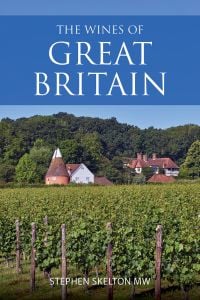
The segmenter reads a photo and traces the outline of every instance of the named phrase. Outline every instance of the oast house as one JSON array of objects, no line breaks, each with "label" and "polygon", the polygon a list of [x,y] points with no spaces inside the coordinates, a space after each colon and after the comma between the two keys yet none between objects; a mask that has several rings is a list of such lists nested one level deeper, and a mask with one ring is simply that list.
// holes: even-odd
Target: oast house
[{"label": "oast house", "polygon": [[60,148],[56,149],[54,153],[48,170],[45,177],[45,184],[50,185],[56,184],[61,185],[66,185],[70,183],[83,184],[89,184],[108,185],[112,185],[112,182],[110,181],[105,177],[96,177],[87,167],[84,163],[76,164],[65,164],[62,157],[60,149],[58,149]]}]

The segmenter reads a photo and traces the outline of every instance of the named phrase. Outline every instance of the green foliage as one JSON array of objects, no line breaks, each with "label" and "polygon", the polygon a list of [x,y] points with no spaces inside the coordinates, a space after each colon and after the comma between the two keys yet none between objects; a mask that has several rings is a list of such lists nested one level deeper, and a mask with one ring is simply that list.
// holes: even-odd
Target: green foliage
[{"label": "green foliage", "polygon": [[113,167],[112,164],[109,163],[105,166],[104,171],[105,172],[103,172],[106,177],[112,181],[116,183],[120,183],[122,179],[122,175],[120,171]]},{"label": "green foliage", "polygon": [[105,232],[95,220],[91,218],[89,218],[86,220],[80,218],[74,226],[72,231],[68,238],[68,244],[67,251],[70,263],[76,266],[76,268],[80,270],[84,274],[88,274],[93,268],[98,266],[101,264],[102,260],[105,256],[106,247],[105,240],[106,235]]},{"label": "green foliage", "polygon": [[22,137],[16,138],[11,137],[8,143],[5,148],[4,161],[10,164],[14,164],[15,165],[19,158],[26,152],[26,148],[24,144],[23,139]]},{"label": "green foliage", "polygon": [[30,237],[31,231],[31,225],[32,219],[31,219],[24,214],[25,215],[20,218],[20,237],[21,249],[23,253],[24,257],[30,257],[31,251],[31,242],[30,244],[31,235]]},{"label": "green foliage", "polygon": [[0,252],[7,261],[8,261],[9,257],[11,257],[11,254],[12,252],[15,248],[15,224],[5,216],[3,219],[0,219]]},{"label": "green foliage", "polygon": [[189,149],[184,163],[182,164],[181,169],[181,176],[183,177],[185,176],[186,178],[189,177],[193,179],[197,177],[200,177],[200,140],[198,140],[194,142]]},{"label": "green foliage", "polygon": [[123,164],[123,159],[120,157],[116,156],[110,161],[107,159],[102,160],[102,161],[99,165],[99,167],[100,171],[98,171],[97,176],[105,176],[109,179],[114,183],[120,184],[130,184],[134,182],[135,170],[134,170],[130,168],[125,168]]},{"label": "green foliage", "polygon": [[[177,220],[176,216],[171,215],[170,222],[173,226],[166,226],[165,233],[163,260],[163,277],[169,281],[178,283],[181,286],[191,286],[195,281],[197,277],[197,271],[200,266],[200,257],[198,253],[200,249],[199,244],[199,240],[197,236],[199,229],[199,218],[197,214],[192,216],[193,220],[193,224],[191,227],[191,222],[188,222],[187,218],[191,211],[190,209],[186,209],[186,212],[182,211],[182,220]],[[195,226],[195,221],[197,223]]]},{"label": "green foliage", "polygon": [[81,162],[82,148],[80,144],[74,139],[68,139],[70,140],[65,140],[60,143],[59,146],[64,159],[65,163],[79,163]]},{"label": "green foliage", "polygon": [[[78,117],[65,113],[61,113],[51,116],[36,116],[28,118],[23,118],[16,120],[4,119],[0,121],[0,164],[16,167],[21,157],[26,153],[30,153],[32,148],[37,152],[34,156],[34,160],[39,154],[39,162],[43,152],[44,163],[35,163],[41,167],[37,170],[39,176],[38,180],[43,181],[44,171],[47,162],[49,158],[48,149],[52,151],[58,146],[61,148],[65,161],[73,163],[84,163],[94,172],[99,172],[104,176],[104,163],[106,159],[109,165],[107,174],[111,174],[111,179],[116,182],[125,183],[130,183],[131,179],[128,173],[124,170],[120,171],[120,164],[119,160],[123,161],[124,157],[134,157],[137,152],[141,152],[151,155],[154,151],[160,156],[170,157],[180,164],[184,161],[188,150],[194,141],[200,140],[200,127],[196,125],[188,125],[175,127],[163,130],[151,127],[147,129],[142,130],[134,126],[118,123],[115,118],[104,120],[98,118]],[[6,174],[1,173],[1,180],[8,181]],[[13,178],[13,174],[8,180]],[[44,142],[39,143],[40,139]]]},{"label": "green foliage", "polygon": [[[43,188],[9,189],[0,190],[0,250],[5,258],[9,258],[15,247],[15,221],[16,217],[20,219],[20,226],[22,246],[22,251],[30,256],[30,225],[33,220],[36,224],[37,236],[36,246],[37,250],[37,265],[43,270],[49,270],[53,267],[58,267],[60,263],[60,224],[65,223],[67,231],[66,238],[67,255],[69,264],[79,272],[87,273],[95,267],[105,270],[105,252],[109,241],[113,244],[113,250],[112,265],[114,276],[141,277],[149,277],[153,279],[155,275],[154,261],[155,249],[155,233],[158,223],[163,225],[162,279],[184,287],[191,287],[198,279],[200,267],[200,238],[199,234],[200,222],[199,199],[199,183],[194,184],[179,184],[156,186],[145,185],[101,187],[83,187],[79,188],[69,187],[58,188],[54,187]],[[112,232],[108,233],[106,227],[107,222],[112,222]],[[47,214],[49,218],[49,225],[45,226],[42,219]]]},{"label": "green foliage", "polygon": [[20,159],[18,164],[16,167],[16,178],[17,182],[22,183],[33,183],[38,181],[39,179],[37,172],[37,167],[36,163],[32,160],[29,154],[24,154],[21,159]]},{"label": "green foliage", "polygon": [[84,162],[92,171],[96,171],[98,168],[98,164],[100,160],[102,151],[102,147],[101,142],[99,136],[97,132],[92,132],[94,133],[88,133],[84,135],[81,139],[81,144],[83,149],[82,158],[82,162]]},{"label": "green foliage", "polygon": [[52,150],[49,145],[45,143],[42,139],[38,139],[34,144],[35,145],[31,148],[29,156],[33,163],[34,162],[36,165],[36,169],[37,177],[36,177],[40,182],[44,182],[44,178],[50,163],[52,155]]},{"label": "green foliage", "polygon": [[2,164],[0,164],[0,183],[1,181],[4,182],[9,182],[13,181],[15,173],[15,167],[12,165],[8,165],[4,163]]},{"label": "green foliage", "polygon": [[133,177],[132,182],[132,183],[141,184],[147,183],[146,182],[146,177],[142,174],[137,174]]},{"label": "green foliage", "polygon": [[142,173],[145,177],[146,181],[152,176],[153,176],[154,172],[152,168],[150,167],[146,167],[142,169]]},{"label": "green foliage", "polygon": [[188,168],[187,168],[183,165],[181,165],[179,174],[179,178],[186,179],[191,179],[190,175],[189,177],[189,172]]},{"label": "green foliage", "polygon": [[58,225],[46,225],[48,226],[41,224],[38,227],[37,231],[36,244],[36,259],[38,267],[42,270],[44,270],[49,273],[50,273],[52,268],[58,268],[61,262],[61,238],[60,229]]},{"label": "green foliage", "polygon": [[116,228],[113,237],[113,245],[114,243],[113,252],[113,259],[112,263],[114,274],[117,276],[130,278],[151,277],[151,279],[154,275],[154,242],[152,238],[150,239],[146,239],[143,232],[141,236],[135,227],[128,225],[127,227],[125,224],[119,228]]}]

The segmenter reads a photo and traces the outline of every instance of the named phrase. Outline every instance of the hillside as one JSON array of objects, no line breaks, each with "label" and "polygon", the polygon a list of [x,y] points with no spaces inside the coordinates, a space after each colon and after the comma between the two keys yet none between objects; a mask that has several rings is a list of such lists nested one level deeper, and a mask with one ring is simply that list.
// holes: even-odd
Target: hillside
[{"label": "hillside", "polygon": [[188,149],[195,140],[200,139],[200,126],[194,125],[187,125],[163,129],[156,129],[152,127],[143,130],[135,126],[120,123],[114,118],[103,120],[104,119],[85,117],[77,117],[71,114],[64,113],[60,113],[50,116],[35,116],[28,118],[21,118],[16,120],[4,119],[0,120],[0,180],[11,181],[14,177],[14,170],[20,158],[34,147],[43,147],[43,157],[48,165],[52,152],[57,146],[61,148],[65,161],[71,163],[84,161],[95,173],[106,175],[114,181],[118,181],[120,174],[119,173],[123,171],[122,166],[122,157],[134,157],[136,152],[142,152],[150,155],[155,151],[160,157],[169,156],[179,164],[183,162]]}]

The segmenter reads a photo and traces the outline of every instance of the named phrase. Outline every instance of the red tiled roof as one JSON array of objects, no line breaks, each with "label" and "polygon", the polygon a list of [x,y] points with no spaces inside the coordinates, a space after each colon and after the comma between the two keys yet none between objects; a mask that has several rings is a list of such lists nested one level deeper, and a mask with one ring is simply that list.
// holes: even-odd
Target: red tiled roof
[{"label": "red tiled roof", "polygon": [[137,163],[137,161],[138,160],[134,159],[133,160],[132,159],[130,163],[128,163],[128,167],[133,168],[135,168]]},{"label": "red tiled roof", "polygon": [[95,185],[96,184],[103,185],[113,185],[113,183],[105,177],[95,177],[94,180]]},{"label": "red tiled roof", "polygon": [[147,164],[149,163],[141,159],[137,159],[136,168],[144,168],[150,166]]},{"label": "red tiled roof", "polygon": [[66,164],[66,168],[68,172],[72,174],[80,165],[81,164]]},{"label": "red tiled roof", "polygon": [[157,166],[161,168],[180,168],[176,165],[175,161],[174,163],[171,158],[157,158],[155,159],[148,159],[148,162],[149,166]]},{"label": "red tiled roof", "polygon": [[145,161],[141,159],[133,159],[129,165],[127,165],[131,168],[142,168],[156,166],[160,168],[174,168],[179,169],[179,168],[175,162],[173,162],[171,158],[160,158],[152,159],[152,158]]},{"label": "red tiled roof", "polygon": [[133,160],[132,160],[130,164],[128,166],[131,168],[144,168],[150,166],[147,164],[149,163],[141,159],[135,159]]},{"label": "red tiled roof", "polygon": [[55,157],[57,158],[53,158],[50,165],[48,170],[46,174],[46,177],[50,177],[59,176],[69,177],[68,173],[66,169],[65,164],[62,158],[60,157]]},{"label": "red tiled roof", "polygon": [[168,183],[175,182],[175,178],[171,176],[167,176],[163,174],[154,174],[148,181],[148,182],[153,183]]}]

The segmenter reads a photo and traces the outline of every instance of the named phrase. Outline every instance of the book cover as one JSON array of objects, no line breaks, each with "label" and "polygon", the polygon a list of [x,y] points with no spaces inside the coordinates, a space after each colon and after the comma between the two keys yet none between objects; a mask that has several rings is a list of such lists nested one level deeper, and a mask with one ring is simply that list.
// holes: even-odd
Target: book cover
[{"label": "book cover", "polygon": [[127,0],[117,3],[112,0],[99,2],[74,0],[73,3],[48,1],[2,1],[0,13],[0,35],[1,39],[0,54],[0,300],[14,299],[98,299],[140,299],[173,300],[186,299],[197,300],[200,296],[200,211],[199,207],[200,171],[200,113],[199,98],[200,40],[199,36],[200,20],[200,6],[196,0],[187,1]]}]

